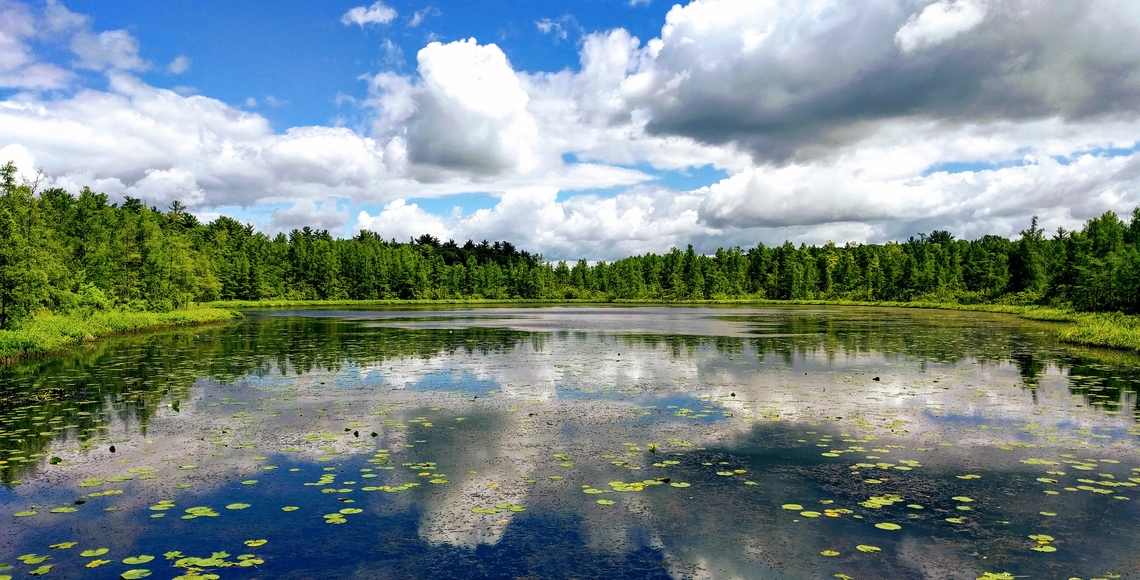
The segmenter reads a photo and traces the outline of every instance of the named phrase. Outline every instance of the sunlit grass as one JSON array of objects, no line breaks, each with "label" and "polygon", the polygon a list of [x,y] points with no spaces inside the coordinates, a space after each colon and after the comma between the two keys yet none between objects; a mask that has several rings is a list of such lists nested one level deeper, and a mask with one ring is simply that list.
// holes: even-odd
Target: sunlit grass
[{"label": "sunlit grass", "polygon": [[1106,314],[1091,314],[1081,315],[1074,326],[1066,327],[1058,332],[1058,336],[1061,341],[1068,343],[1136,351],[1140,353],[1140,317],[1112,313]]},{"label": "sunlit grass", "polygon": [[129,312],[113,310],[84,313],[58,314],[43,313],[33,317],[14,330],[0,330],[0,361],[8,362],[21,358],[60,350],[84,342],[92,341],[105,336],[172,326],[218,322],[239,318],[240,313],[225,309],[200,307],[168,312]]}]

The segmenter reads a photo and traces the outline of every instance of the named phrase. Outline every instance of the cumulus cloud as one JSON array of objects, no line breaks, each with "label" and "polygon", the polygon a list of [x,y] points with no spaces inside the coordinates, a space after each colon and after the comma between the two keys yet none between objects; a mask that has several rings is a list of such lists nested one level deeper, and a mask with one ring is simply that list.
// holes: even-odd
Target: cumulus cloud
[{"label": "cumulus cloud", "polygon": [[639,188],[611,197],[582,195],[559,201],[557,188],[538,186],[513,188],[505,192],[495,207],[448,218],[426,212],[416,204],[400,199],[390,203],[374,216],[365,211],[359,213],[357,220],[358,228],[373,230],[386,238],[406,239],[428,232],[441,239],[505,239],[539,251],[554,259],[570,259],[586,255],[595,258],[614,259],[636,253],[666,249],[671,245],[683,244],[692,237],[708,234],[715,231],[697,222],[697,211],[701,196],[654,188]]},{"label": "cumulus cloud", "polygon": [[95,70],[113,69],[142,71],[149,68],[149,64],[138,55],[140,48],[138,41],[125,30],[113,30],[99,33],[81,32],[74,36],[71,43],[72,52],[80,59],[74,62],[74,67]]},{"label": "cumulus cloud", "polygon": [[478,174],[495,174],[510,170],[526,171],[538,164],[531,149],[538,138],[537,124],[526,108],[529,98],[502,51],[494,44],[480,45],[473,39],[445,44],[433,42],[418,53],[420,81],[414,96],[414,111],[407,120],[408,154],[411,162],[446,170],[472,172]]},{"label": "cumulus cloud", "polygon": [[[74,74],[55,65],[36,62],[35,55],[29,43],[38,33],[35,16],[29,8],[23,4],[8,2],[0,2],[0,88],[30,89],[34,90],[57,89],[65,87],[72,81]],[[52,9],[58,6],[53,2],[48,4],[49,24]]]},{"label": "cumulus cloud", "polygon": [[424,234],[430,234],[440,239],[447,239],[455,237],[453,232],[444,223],[442,218],[424,210],[414,203],[409,204],[403,199],[396,199],[386,205],[376,216],[372,216],[366,211],[361,211],[357,217],[357,228],[373,231],[385,238],[401,241],[418,237]]},{"label": "cumulus cloud", "polygon": [[[265,118],[214,99],[155,88],[124,71],[145,69],[137,40],[122,31],[96,32],[90,19],[52,1],[39,13],[23,4],[0,0],[0,86],[26,90],[0,102],[0,152],[43,166],[61,188],[91,187],[164,206],[177,198],[203,216],[228,207],[270,207],[267,232],[308,225],[344,232],[363,227],[399,239],[430,233],[442,238],[507,239],[552,258],[609,259],[693,243],[701,252],[732,244],[894,240],[932,229],[949,229],[957,235],[1016,234],[1036,212],[1046,227],[1071,227],[1108,209],[1127,214],[1140,200],[1137,105],[1140,88],[1140,5],[1120,0],[1045,2],[1038,0],[884,0],[866,3],[697,0],[670,9],[659,37],[642,41],[621,28],[582,35],[576,70],[517,72],[500,46],[469,39],[423,46],[410,73],[383,72],[366,75],[368,97],[350,100],[365,117],[366,130],[320,126],[273,130]],[[79,48],[74,66],[104,72],[108,86],[40,96],[35,90],[66,88],[84,76],[38,59],[32,47],[43,38]],[[687,193],[653,183],[653,173],[707,166],[728,176]],[[488,209],[437,216],[416,200],[481,192],[499,200]],[[393,20],[396,11],[380,3],[348,11],[345,23],[364,26]],[[387,40],[378,56],[397,54]],[[273,97],[258,98],[267,106],[284,104]]]},{"label": "cumulus cloud", "polygon": [[642,88],[630,104],[651,110],[653,133],[689,136],[708,143],[740,143],[760,162],[828,155],[836,146],[859,141],[882,120],[921,117],[959,121],[1024,120],[1059,117],[1076,120],[1135,113],[1140,95],[1140,6],[1126,0],[1051,2],[1012,0],[984,4],[977,0],[940,1],[917,10],[909,0],[853,3],[774,1],[699,0],[670,9],[660,38],[649,42],[654,58],[640,71]]},{"label": "cumulus cloud", "polygon": [[205,197],[204,191],[197,184],[195,176],[189,170],[178,168],[165,170],[155,169],[147,169],[144,176],[133,184],[125,189],[124,194],[128,196],[144,199],[151,203],[164,207],[173,201],[179,201],[189,205],[196,205],[203,201]]},{"label": "cumulus cloud", "polygon": [[44,12],[44,17],[49,29],[54,32],[81,29],[90,25],[91,19],[86,15],[76,13],[71,11],[57,0],[48,0]]},{"label": "cumulus cloud", "polygon": [[986,15],[986,6],[979,0],[940,0],[929,5],[918,14],[911,16],[895,35],[895,42],[905,53],[921,48],[939,44],[970,30],[979,24]]},{"label": "cumulus cloud", "polygon": [[329,230],[335,235],[344,233],[342,228],[349,223],[349,216],[347,210],[339,209],[335,200],[326,200],[318,203],[312,200],[300,200],[288,209],[276,209],[272,211],[269,230],[283,232],[310,227],[316,230]]},{"label": "cumulus cloud", "polygon": [[350,9],[342,16],[341,20],[342,24],[349,26],[354,24],[363,27],[367,25],[382,24],[387,24],[396,18],[397,14],[396,10],[386,5],[380,0],[367,7],[363,6],[358,6]]},{"label": "cumulus cloud", "polygon": [[168,65],[167,70],[174,74],[181,74],[189,70],[192,61],[190,58],[184,55],[179,55]]},{"label": "cumulus cloud", "polygon": [[0,88],[14,88],[40,90],[64,88],[68,86],[75,76],[72,72],[54,65],[42,63],[37,63],[9,72],[0,72]]},{"label": "cumulus cloud", "polygon": [[34,20],[30,10],[22,4],[2,3],[0,7],[0,70],[5,71],[15,69],[31,60],[31,49],[26,43],[26,39],[35,33]]}]

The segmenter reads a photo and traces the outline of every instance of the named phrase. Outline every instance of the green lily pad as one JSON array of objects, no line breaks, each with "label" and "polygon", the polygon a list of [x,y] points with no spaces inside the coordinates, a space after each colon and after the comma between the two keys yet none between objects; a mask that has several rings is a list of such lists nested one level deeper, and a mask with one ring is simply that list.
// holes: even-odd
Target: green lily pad
[{"label": "green lily pad", "polygon": [[133,557],[129,557],[122,560],[123,563],[129,565],[137,565],[146,563],[155,560],[154,556],[148,555],[141,555]]},{"label": "green lily pad", "polygon": [[228,505],[224,507],[229,510],[240,510],[245,509],[251,507],[251,504],[241,503],[233,503]]},{"label": "green lily pad", "polygon": [[144,569],[133,569],[125,572],[121,574],[120,578],[123,580],[137,580],[143,578],[149,577],[152,573],[148,570]]},{"label": "green lily pad", "polygon": [[80,554],[83,557],[94,557],[101,556],[109,552],[109,548],[99,548],[95,549],[83,550]]}]

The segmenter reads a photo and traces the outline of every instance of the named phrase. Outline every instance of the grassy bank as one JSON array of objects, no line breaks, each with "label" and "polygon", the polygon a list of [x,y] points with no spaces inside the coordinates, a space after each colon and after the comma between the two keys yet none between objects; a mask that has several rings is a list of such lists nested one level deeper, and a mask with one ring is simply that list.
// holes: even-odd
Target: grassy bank
[{"label": "grassy bank", "polygon": [[22,324],[20,328],[13,330],[0,330],[0,364],[8,364],[24,358],[57,351],[85,342],[111,335],[174,326],[220,322],[242,317],[239,312],[219,308],[199,307],[160,313],[150,312],[101,311],[88,314],[40,314]]},{"label": "grassy bank", "polygon": [[[933,309],[1000,313],[1014,315],[1028,320],[1070,323],[1057,329],[1058,340],[1069,344],[1126,350],[1140,353],[1140,317],[1113,313],[1082,313],[1064,309],[1030,305],[984,304],[962,304],[935,302],[885,302],[826,300],[784,300],[746,299],[695,301],[627,300],[615,300],[607,303],[638,305],[747,305],[862,306]],[[600,303],[595,300],[455,299],[451,300],[282,300],[247,301],[222,301],[205,304],[210,307],[228,309],[353,306],[357,307],[380,306],[436,306]]]}]

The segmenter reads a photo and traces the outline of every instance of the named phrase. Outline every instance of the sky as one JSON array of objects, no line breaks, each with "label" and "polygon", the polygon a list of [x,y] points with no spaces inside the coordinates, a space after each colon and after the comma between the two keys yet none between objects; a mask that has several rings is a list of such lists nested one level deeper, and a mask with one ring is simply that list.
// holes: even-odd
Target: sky
[{"label": "sky", "polygon": [[506,240],[552,259],[607,260],[693,244],[699,252],[760,243],[880,243],[942,228],[963,239],[990,234],[1016,237],[1036,214],[1045,230],[1070,229],[1109,210],[1126,217],[1140,204],[1140,5],[1132,0],[701,0],[672,5],[659,0],[464,2],[453,1],[191,0],[0,0],[0,162],[14,161],[27,179],[42,168],[46,187],[103,191],[115,202],[132,196],[161,209],[178,200],[204,221],[230,215],[272,235],[308,225],[346,238],[365,228],[401,241],[427,232],[442,239]]}]

